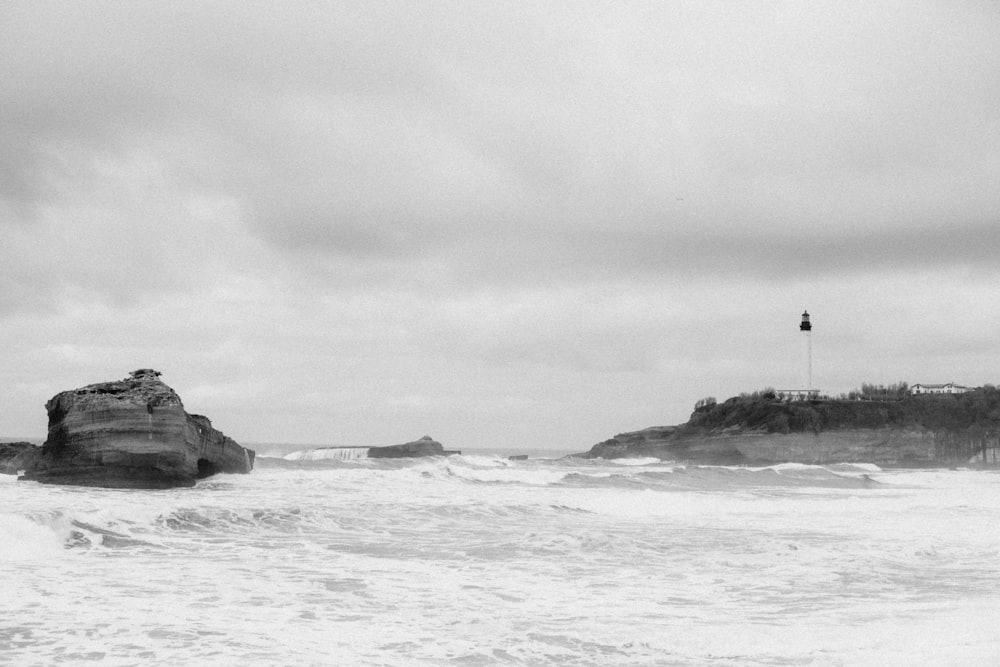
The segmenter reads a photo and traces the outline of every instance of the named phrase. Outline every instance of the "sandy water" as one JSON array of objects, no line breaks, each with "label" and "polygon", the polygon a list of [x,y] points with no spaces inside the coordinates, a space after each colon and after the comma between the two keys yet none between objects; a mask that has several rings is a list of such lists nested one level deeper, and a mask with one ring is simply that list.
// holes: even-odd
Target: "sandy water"
[{"label": "sandy water", "polygon": [[1000,474],[972,471],[884,471],[872,466],[685,467],[653,461],[509,460],[500,456],[462,456],[404,461],[259,459],[253,475],[216,476],[191,489],[145,492],[43,486],[0,475],[0,664],[191,665],[828,665],[997,664],[1000,660]]}]

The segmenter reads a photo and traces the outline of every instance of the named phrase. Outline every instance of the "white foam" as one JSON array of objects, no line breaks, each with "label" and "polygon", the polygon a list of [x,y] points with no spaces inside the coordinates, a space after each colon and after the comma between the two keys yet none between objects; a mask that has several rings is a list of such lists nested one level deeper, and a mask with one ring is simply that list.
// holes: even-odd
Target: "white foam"
[{"label": "white foam", "polygon": [[839,464],[838,467],[840,466],[852,468],[860,471],[871,472],[882,472],[883,470],[880,466],[871,463],[855,462],[851,462],[849,463]]},{"label": "white foam", "polygon": [[450,474],[463,479],[481,482],[494,482],[533,485],[547,485],[559,482],[567,476],[566,472],[543,469],[534,469],[514,467],[507,467],[479,469],[458,465],[449,465],[447,469]]},{"label": "white foam", "polygon": [[64,526],[62,531],[57,531],[55,526],[42,524],[24,517],[7,514],[0,514],[0,561],[32,561],[59,557],[63,552],[63,537],[68,531],[68,527]]},{"label": "white foam", "polygon": [[481,467],[509,467],[516,464],[507,458],[496,455],[463,454],[450,457],[450,461]]},{"label": "white foam", "polygon": [[662,460],[654,457],[645,457],[641,458],[627,458],[607,459],[606,462],[614,465],[623,466],[645,466],[662,463]]},{"label": "white foam", "polygon": [[[173,491],[124,491],[0,483],[0,565],[10,571],[2,603],[8,642],[3,656],[14,665],[93,661],[103,664],[186,664],[194,654],[207,664],[695,664],[987,664],[1000,650],[989,612],[1000,604],[1000,583],[982,573],[1000,551],[1000,518],[995,509],[1000,477],[987,472],[883,471],[879,487],[827,488],[800,472],[794,485],[768,486],[777,475],[732,468],[625,467],[601,461],[516,462],[508,466],[494,458],[438,457],[418,460],[372,460],[363,465],[275,465]],[[67,608],[77,613],[77,623],[65,624]],[[91,541],[73,544],[75,530]],[[594,484],[576,484],[577,476],[593,478]]]},{"label": "white foam", "polygon": [[336,448],[322,448],[296,451],[285,455],[281,458],[291,461],[312,461],[327,460],[354,461],[368,458],[368,452],[369,448],[363,447],[338,447]]},{"label": "white foam", "polygon": [[792,462],[787,462],[768,466],[749,468],[749,469],[757,471],[764,470],[774,470],[779,472],[784,471],[813,470],[818,470],[825,469],[821,465]]}]

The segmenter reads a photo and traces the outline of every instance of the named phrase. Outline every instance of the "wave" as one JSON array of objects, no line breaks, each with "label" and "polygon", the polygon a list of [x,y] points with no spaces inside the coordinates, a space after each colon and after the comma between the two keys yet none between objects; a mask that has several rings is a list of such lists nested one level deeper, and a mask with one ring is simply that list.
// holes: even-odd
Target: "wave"
[{"label": "wave", "polygon": [[877,465],[869,463],[841,463],[837,464],[832,464],[826,467],[832,470],[839,472],[845,472],[849,473],[853,472],[872,473],[876,473],[883,472],[883,469]]},{"label": "wave", "polygon": [[870,476],[881,469],[869,464],[823,466],[803,464],[780,464],[759,468],[727,466],[691,466],[651,459],[630,459],[636,463],[622,465],[604,461],[587,462],[551,460],[510,461],[501,457],[458,456],[447,459],[422,459],[417,465],[402,463],[396,470],[403,474],[418,474],[423,477],[477,484],[517,484],[529,486],[567,486],[720,492],[734,489],[765,490],[786,487],[829,489],[847,489],[870,488],[881,484]]},{"label": "wave", "polygon": [[[610,513],[616,516],[694,514],[727,502],[745,502],[746,496],[783,501],[789,496],[884,487],[872,477],[880,470],[869,464],[808,465],[785,464],[763,467],[690,466],[656,461],[622,466],[602,461],[558,460],[509,460],[501,456],[467,455],[447,457],[351,461],[332,459],[272,459],[254,476],[233,476],[216,485],[201,483],[195,489],[172,493],[134,495],[138,502],[123,502],[122,492],[97,490],[80,491],[84,503],[72,508],[0,514],[0,562],[43,560],[79,550],[198,550],[205,541],[224,539],[242,547],[271,549],[306,535],[327,535],[341,543],[422,521],[461,520],[483,516],[519,517],[555,511]],[[37,487],[39,496],[60,500],[63,490]]]},{"label": "wave", "polygon": [[567,475],[563,483],[576,486],[643,489],[716,492],[736,489],[763,490],[785,487],[811,487],[825,489],[869,488],[880,484],[865,474],[846,474],[818,466],[801,466],[797,465],[755,468],[713,466],[678,466],[650,471],[640,470],[607,474],[576,472]]},{"label": "wave", "polygon": [[369,447],[328,447],[295,451],[279,457],[285,460],[292,461],[313,461],[326,460],[351,461],[367,459]]},{"label": "wave", "polygon": [[0,518],[0,532],[5,537],[0,542],[0,562],[37,561],[57,557],[63,552],[64,538],[55,527],[26,517],[4,513]]},{"label": "wave", "polygon": [[642,458],[628,458],[610,459],[606,461],[612,465],[627,466],[644,466],[664,463],[662,460],[654,457],[646,457]]},{"label": "wave", "polygon": [[878,485],[871,475],[882,471],[877,466],[861,463],[824,466],[794,463],[785,463],[760,467],[687,465],[653,459],[588,460],[545,459],[513,460],[497,455],[461,455],[412,459],[390,459],[342,458],[342,453],[350,447],[324,450],[310,450],[267,461],[263,467],[273,469],[295,469],[304,474],[322,469],[333,475],[349,475],[351,480],[361,484],[369,476],[384,478],[383,484],[400,477],[411,479],[435,479],[453,483],[596,487],[671,490],[724,491],[730,489],[772,489],[777,487],[866,488]]},{"label": "wave", "polygon": [[505,457],[495,454],[491,455],[483,454],[462,454],[449,457],[449,462],[464,464],[483,467],[511,467],[527,461],[526,459],[519,462],[511,460],[509,457]]},{"label": "wave", "polygon": [[462,479],[475,482],[520,484],[536,486],[545,486],[561,482],[567,476],[566,472],[541,468],[525,468],[503,467],[478,468],[449,464],[446,470],[449,475]]},{"label": "wave", "polygon": [[170,510],[138,520],[129,517],[129,509],[123,506],[112,513],[107,511],[91,512],[56,511],[51,513],[22,515],[0,513],[0,529],[6,537],[0,543],[0,563],[14,561],[35,561],[60,557],[71,551],[100,549],[115,550],[140,548],[157,550],[198,548],[197,542],[191,542],[192,535],[199,535],[198,539],[217,539],[223,536],[241,536],[246,540],[267,542],[282,534],[296,534],[306,531],[313,533],[336,522],[336,508],[330,508],[326,516],[318,517],[315,512],[304,512],[297,507],[279,508],[251,508],[193,507]]},{"label": "wave", "polygon": [[0,515],[0,530],[6,538],[0,543],[0,562],[7,561],[38,560],[59,557],[68,549],[98,547],[119,548],[150,544],[126,534],[77,518],[71,513],[55,511],[50,513],[34,513],[24,516],[10,514]]}]

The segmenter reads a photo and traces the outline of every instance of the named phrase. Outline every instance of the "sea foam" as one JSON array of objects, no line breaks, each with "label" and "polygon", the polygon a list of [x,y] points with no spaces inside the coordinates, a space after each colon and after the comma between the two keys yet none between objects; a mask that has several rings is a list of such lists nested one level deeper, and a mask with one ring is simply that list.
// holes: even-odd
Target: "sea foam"
[{"label": "sea foam", "polygon": [[285,460],[294,461],[316,461],[323,460],[354,461],[368,458],[368,447],[334,447],[332,448],[321,448],[295,451],[282,456]]},{"label": "sea foam", "polygon": [[49,559],[61,556],[68,529],[51,523],[41,523],[22,516],[6,514],[0,514],[0,550],[0,560],[5,562],[22,561],[32,562],[42,559]]},{"label": "sea foam", "polygon": [[1000,652],[1000,639],[990,629],[988,611],[1000,605],[1000,585],[982,569],[1000,553],[999,475],[978,472],[878,470],[868,466],[772,466],[759,469],[655,463],[627,465],[585,460],[518,460],[478,454],[410,460],[292,460],[260,458],[252,475],[217,475],[189,489],[146,491],[87,489],[0,480],[0,559],[8,570],[0,620],[4,657],[13,664],[194,664],[323,664],[744,665],[948,663],[952,657],[987,663]]}]

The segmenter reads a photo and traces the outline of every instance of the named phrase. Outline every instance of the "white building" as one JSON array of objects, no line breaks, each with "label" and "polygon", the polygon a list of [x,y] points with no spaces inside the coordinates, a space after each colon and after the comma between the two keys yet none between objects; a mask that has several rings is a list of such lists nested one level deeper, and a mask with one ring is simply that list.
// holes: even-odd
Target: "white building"
[{"label": "white building", "polygon": [[960,394],[971,390],[972,388],[950,382],[943,384],[915,384],[910,387],[910,393],[914,395],[923,394]]},{"label": "white building", "polygon": [[814,400],[819,398],[819,389],[777,389],[775,392],[776,397],[782,400],[788,401],[799,400]]}]

